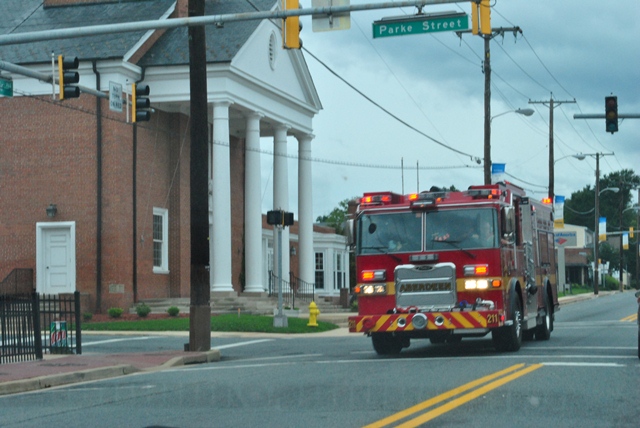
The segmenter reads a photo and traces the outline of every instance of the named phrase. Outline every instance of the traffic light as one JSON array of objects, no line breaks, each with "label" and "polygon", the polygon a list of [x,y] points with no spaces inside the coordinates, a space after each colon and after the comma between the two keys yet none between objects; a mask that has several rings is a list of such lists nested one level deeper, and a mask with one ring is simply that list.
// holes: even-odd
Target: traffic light
[{"label": "traffic light", "polygon": [[149,121],[151,112],[150,109],[150,101],[148,97],[150,93],[149,85],[138,85],[134,83],[132,86],[132,122],[136,122]]},{"label": "traffic light", "polygon": [[612,133],[612,134],[618,131],[618,109],[617,96],[606,96],[605,99],[605,111],[606,127],[606,131]]},{"label": "traffic light", "polygon": [[471,8],[472,34],[476,35],[480,32],[481,34],[488,35],[492,33],[491,27],[490,16],[490,0],[479,0],[477,1],[472,1]]},{"label": "traffic light", "polygon": [[275,211],[267,211],[267,224],[272,225],[290,226],[294,224],[294,218],[292,212],[287,212],[280,210]]},{"label": "traffic light", "polygon": [[632,240],[634,237],[634,228],[632,225],[629,229],[629,236]]},{"label": "traffic light", "polygon": [[[300,21],[299,16],[291,16],[284,19],[282,24],[283,38],[283,44],[285,49],[300,49],[302,45],[299,35],[302,28]],[[284,10],[294,10],[299,8],[299,0],[283,0]]]},{"label": "traffic light", "polygon": [[78,98],[80,94],[80,89],[76,86],[70,85],[79,83],[79,73],[76,71],[79,65],[79,61],[77,57],[70,58],[66,58],[62,55],[58,55],[59,90],[59,99],[62,100],[66,98]]},{"label": "traffic light", "polygon": [[547,205],[551,205],[552,203],[552,201],[550,197],[546,197],[542,199],[542,203]]}]

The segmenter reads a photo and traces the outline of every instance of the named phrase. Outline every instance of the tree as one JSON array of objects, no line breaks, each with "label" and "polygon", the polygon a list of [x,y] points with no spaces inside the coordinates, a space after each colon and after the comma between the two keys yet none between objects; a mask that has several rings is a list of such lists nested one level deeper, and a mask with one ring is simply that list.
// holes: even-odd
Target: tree
[{"label": "tree", "polygon": [[[600,194],[599,199],[600,217],[606,217],[607,232],[620,232],[628,230],[630,226],[638,227],[636,213],[632,210],[625,210],[631,206],[632,198],[632,190],[640,187],[640,177],[631,170],[625,169],[620,171],[611,173],[600,179]],[[581,190],[572,194],[570,199],[565,202],[565,209],[564,213],[565,223],[583,226],[591,230],[595,229],[595,188],[588,185]],[[623,251],[618,244],[615,250],[608,244],[601,244],[600,258],[605,262],[609,262],[614,269],[627,268],[637,277],[634,260],[637,255],[637,244],[628,251]],[[601,192],[608,188],[619,188],[618,192],[609,191]],[[621,238],[613,237],[621,235],[612,235],[610,241]]]},{"label": "tree", "polygon": [[356,197],[352,198],[345,199],[338,203],[338,207],[334,208],[328,215],[317,216],[316,222],[325,224],[331,227],[335,228],[337,234],[343,235],[345,231],[345,223],[348,217],[348,212],[349,202],[353,200],[359,198]]}]

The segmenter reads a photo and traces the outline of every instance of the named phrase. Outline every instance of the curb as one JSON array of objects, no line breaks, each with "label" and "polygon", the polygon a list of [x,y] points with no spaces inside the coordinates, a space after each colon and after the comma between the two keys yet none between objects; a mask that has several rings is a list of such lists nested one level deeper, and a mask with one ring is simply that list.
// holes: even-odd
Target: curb
[{"label": "curb", "polygon": [[0,385],[0,395],[14,394],[76,383],[103,379],[121,376],[137,372],[138,369],[130,365],[124,364],[114,366],[83,370],[74,372],[37,377],[23,380],[19,380],[2,383]]},{"label": "curb", "polygon": [[220,351],[216,349],[209,350],[211,351],[200,352],[189,355],[174,357],[159,366],[144,369],[140,369],[130,364],[122,364],[104,367],[89,369],[66,373],[41,376],[22,380],[11,381],[0,383],[0,396],[26,392],[83,382],[100,380],[122,376],[140,372],[151,372],[164,370],[169,368],[195,364],[200,364],[220,361],[221,357]]},{"label": "curb", "polygon": [[152,371],[156,371],[168,368],[177,367],[187,365],[208,363],[220,361],[221,357],[220,351],[216,349],[211,349],[213,350],[198,353],[191,355],[175,357],[171,359],[159,366],[143,370],[147,372]]}]

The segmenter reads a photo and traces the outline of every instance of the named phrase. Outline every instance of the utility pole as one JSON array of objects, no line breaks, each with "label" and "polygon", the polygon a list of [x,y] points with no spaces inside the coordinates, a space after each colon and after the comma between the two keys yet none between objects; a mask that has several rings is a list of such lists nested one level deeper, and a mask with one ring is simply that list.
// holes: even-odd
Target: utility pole
[{"label": "utility pole", "polygon": [[[503,36],[507,32],[512,32],[515,36],[523,31],[517,26],[515,27],[505,27],[493,28],[490,34],[477,34],[484,39],[484,49],[483,72],[485,76],[484,83],[484,174],[484,185],[491,184],[491,93],[491,86],[490,41],[495,37],[499,35]],[[465,31],[459,31],[455,33],[460,37],[464,33],[471,33],[472,29]]]},{"label": "utility pole", "polygon": [[552,205],[555,201],[554,178],[554,160],[555,162],[554,153],[554,109],[555,107],[565,103],[576,103],[575,99],[566,101],[553,100],[553,94],[551,94],[549,101],[533,101],[529,100],[529,104],[542,104],[548,107],[550,112],[549,119],[549,184],[548,189],[549,195]]},{"label": "utility pole", "polygon": [[[636,240],[636,288],[640,290],[640,236],[637,235]],[[636,229],[639,230],[635,233],[640,233],[640,208],[636,213]],[[640,207],[640,187],[637,189],[638,193],[638,204]]]},{"label": "utility pole", "polygon": [[[208,183],[208,115],[206,69],[206,40],[205,25],[188,27],[190,74],[190,127],[191,149],[190,157],[191,163],[190,183],[191,205],[191,258],[192,266],[204,266],[209,264],[209,246],[207,238],[209,234]],[[188,351],[207,351],[211,349],[210,319],[211,315],[210,300],[210,285],[203,272],[197,273],[192,270],[190,292],[190,325]],[[205,0],[188,0],[188,16],[204,16],[205,8]]]},{"label": "utility pole", "polygon": [[600,153],[596,153],[596,169],[595,192],[595,210],[594,243],[594,295],[599,295],[599,190],[599,161]]}]

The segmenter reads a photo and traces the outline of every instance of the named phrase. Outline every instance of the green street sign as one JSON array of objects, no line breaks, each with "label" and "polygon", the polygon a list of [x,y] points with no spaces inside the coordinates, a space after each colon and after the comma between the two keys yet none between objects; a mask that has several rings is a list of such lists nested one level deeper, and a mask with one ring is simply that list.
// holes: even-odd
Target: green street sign
[{"label": "green street sign", "polygon": [[469,24],[468,15],[464,13],[449,13],[445,15],[441,14],[433,15],[416,15],[408,17],[387,18],[373,22],[373,38],[430,33],[434,32],[467,30]]},{"label": "green street sign", "polygon": [[2,78],[0,78],[0,95],[8,97],[13,97],[13,81],[8,79]]}]

